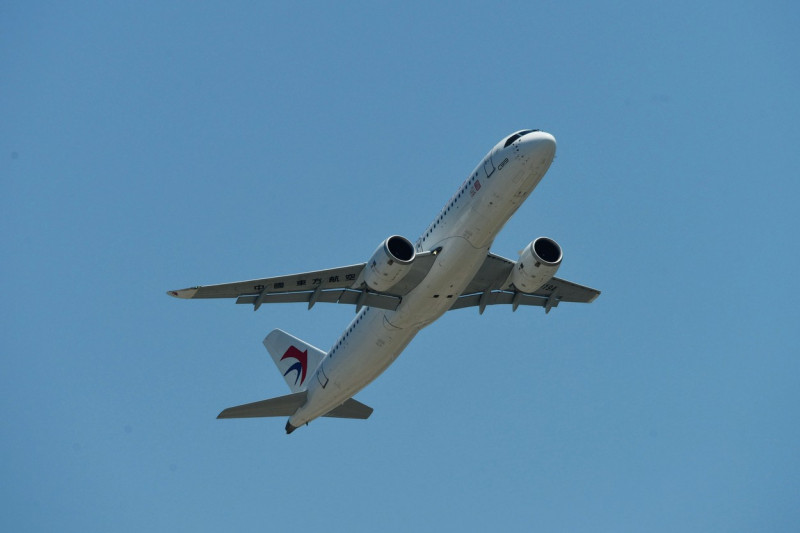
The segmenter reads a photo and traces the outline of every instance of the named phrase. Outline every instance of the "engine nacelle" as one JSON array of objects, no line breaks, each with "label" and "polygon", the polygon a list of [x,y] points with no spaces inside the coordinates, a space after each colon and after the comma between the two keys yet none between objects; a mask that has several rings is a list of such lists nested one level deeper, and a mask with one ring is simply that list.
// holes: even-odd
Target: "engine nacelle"
[{"label": "engine nacelle", "polygon": [[515,266],[512,276],[512,282],[519,291],[526,293],[533,293],[553,277],[561,264],[562,256],[562,251],[559,245],[553,240],[546,237],[539,237],[526,246]]},{"label": "engine nacelle", "polygon": [[416,254],[413,244],[407,239],[401,236],[393,235],[382,242],[375,251],[364,269],[364,281],[370,289],[380,292],[385,291],[398,282],[409,273]]}]

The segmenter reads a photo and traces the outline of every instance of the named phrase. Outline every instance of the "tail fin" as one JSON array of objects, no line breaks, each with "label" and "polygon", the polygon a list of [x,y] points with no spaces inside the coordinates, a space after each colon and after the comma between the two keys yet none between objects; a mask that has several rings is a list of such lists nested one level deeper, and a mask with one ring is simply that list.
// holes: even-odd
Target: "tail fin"
[{"label": "tail fin", "polygon": [[263,343],[293,393],[301,392],[307,389],[307,383],[322,360],[327,355],[323,351],[279,329],[275,329],[264,339]]}]

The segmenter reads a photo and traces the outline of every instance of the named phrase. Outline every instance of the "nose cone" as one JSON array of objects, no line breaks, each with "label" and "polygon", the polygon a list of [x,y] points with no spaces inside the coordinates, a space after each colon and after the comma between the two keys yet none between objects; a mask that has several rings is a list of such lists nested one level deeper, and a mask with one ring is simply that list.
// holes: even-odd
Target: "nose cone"
[{"label": "nose cone", "polygon": [[554,159],[556,148],[556,140],[551,134],[541,131],[535,131],[523,135],[517,142],[519,146],[519,150],[524,153],[526,158],[532,160],[537,164],[545,162],[548,164]]}]

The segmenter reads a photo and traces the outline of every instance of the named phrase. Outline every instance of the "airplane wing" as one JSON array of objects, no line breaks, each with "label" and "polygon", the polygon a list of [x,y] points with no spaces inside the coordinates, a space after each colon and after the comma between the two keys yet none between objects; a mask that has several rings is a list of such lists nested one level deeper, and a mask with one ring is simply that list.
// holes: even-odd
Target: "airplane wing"
[{"label": "airplane wing", "polygon": [[236,304],[252,304],[256,311],[262,304],[277,303],[308,302],[309,310],[316,302],[347,304],[356,305],[359,310],[364,305],[376,308],[394,310],[399,306],[401,299],[422,281],[432,266],[436,258],[436,254],[429,252],[417,253],[410,272],[400,281],[384,292],[378,292],[367,288],[363,282],[363,273],[366,263],[289,275],[214,285],[199,286],[167,292],[171,296],[184,299],[209,298],[236,298]]},{"label": "airplane wing", "polygon": [[568,302],[591,303],[600,295],[600,291],[559,278],[553,277],[533,294],[527,294],[516,291],[510,282],[510,274],[516,262],[490,253],[476,275],[451,308],[451,310],[469,307],[478,306],[481,314],[487,305],[511,304],[514,311],[519,305],[544,307],[547,313],[561,302]]}]

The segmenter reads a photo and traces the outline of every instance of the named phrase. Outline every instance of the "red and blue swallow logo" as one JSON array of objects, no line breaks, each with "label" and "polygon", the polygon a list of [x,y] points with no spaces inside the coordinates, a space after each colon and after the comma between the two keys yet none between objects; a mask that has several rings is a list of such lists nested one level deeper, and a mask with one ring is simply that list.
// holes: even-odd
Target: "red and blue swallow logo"
[{"label": "red and blue swallow logo", "polygon": [[304,382],[306,377],[308,362],[307,364],[308,349],[302,352],[297,348],[291,345],[281,358],[281,362],[285,359],[295,359],[297,362],[291,365],[284,374],[284,377],[288,375],[291,371],[296,371],[297,373],[295,380],[295,386],[298,386],[298,379],[301,386]]}]

